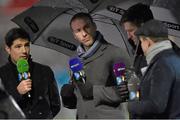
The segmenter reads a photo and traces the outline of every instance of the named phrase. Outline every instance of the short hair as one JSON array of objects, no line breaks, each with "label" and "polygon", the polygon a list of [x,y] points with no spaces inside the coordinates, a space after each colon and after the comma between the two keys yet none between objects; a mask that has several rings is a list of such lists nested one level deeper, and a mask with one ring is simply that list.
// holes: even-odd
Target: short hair
[{"label": "short hair", "polygon": [[131,22],[137,26],[139,26],[137,27],[141,26],[141,24],[146,22],[152,19],[154,19],[152,11],[150,10],[150,6],[140,3],[138,3],[134,5],[127,9],[127,11],[123,14],[121,19],[120,24],[122,24],[126,22]]},{"label": "short hair", "polygon": [[12,30],[11,28],[7,34],[6,34],[5,38],[5,42],[8,47],[11,47],[12,43],[13,45],[14,40],[18,39],[19,38],[28,39],[26,40],[30,41],[30,36],[29,35],[24,29],[20,28],[12,28]]},{"label": "short hair", "polygon": [[74,21],[76,19],[82,19],[89,20],[91,22],[89,23],[95,24],[93,20],[93,19],[89,13],[81,12],[76,14],[71,18],[70,23],[70,27],[73,20]]},{"label": "short hair", "polygon": [[157,37],[145,36],[139,36],[137,37],[142,37],[144,40],[148,37],[149,38],[154,42],[158,42],[165,41],[169,39],[168,37]]}]

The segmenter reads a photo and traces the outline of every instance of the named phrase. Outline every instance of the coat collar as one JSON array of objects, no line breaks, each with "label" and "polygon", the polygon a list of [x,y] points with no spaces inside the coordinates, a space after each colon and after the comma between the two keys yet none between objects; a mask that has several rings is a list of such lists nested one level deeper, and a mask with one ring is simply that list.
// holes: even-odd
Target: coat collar
[{"label": "coat collar", "polygon": [[145,79],[144,78],[153,65],[158,59],[163,58],[161,57],[167,55],[168,58],[168,55],[173,54],[173,49],[168,49],[166,50],[165,50],[161,52],[154,56],[154,57],[151,61],[145,73],[143,78],[141,79]]},{"label": "coat collar", "polygon": [[90,57],[86,59],[84,59],[84,65],[92,61],[93,61],[98,58],[104,54],[104,50],[108,47],[108,42],[104,40],[103,40],[102,44],[99,49],[95,52],[95,54]]}]

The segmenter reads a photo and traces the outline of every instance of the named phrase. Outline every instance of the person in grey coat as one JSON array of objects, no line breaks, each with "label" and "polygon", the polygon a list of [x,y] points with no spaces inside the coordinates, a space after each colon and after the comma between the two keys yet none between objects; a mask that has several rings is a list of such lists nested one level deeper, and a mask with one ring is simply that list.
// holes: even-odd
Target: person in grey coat
[{"label": "person in grey coat", "polygon": [[[91,16],[87,13],[78,13],[74,15],[70,22],[71,29],[76,40],[78,40],[80,44],[77,49],[77,56],[82,60],[86,77],[85,83],[79,81],[75,81],[72,77],[71,84],[66,84],[62,87],[61,92],[62,100],[65,107],[70,108],[77,108],[77,119],[119,119],[128,118],[127,107],[122,103],[128,95],[128,93],[123,93],[123,92],[125,87],[121,86],[115,87],[116,83],[115,78],[113,74],[113,64],[119,60],[124,61],[127,66],[130,65],[127,53],[121,49],[109,43],[104,39],[102,34],[97,30],[96,25],[93,20]],[[123,94],[117,94],[118,91]],[[77,100],[77,105],[76,103]]]},{"label": "person in grey coat", "polygon": [[180,106],[179,102],[180,98],[180,57],[176,50],[173,49],[173,45],[172,44],[168,38],[168,31],[165,25],[159,21],[157,20],[150,20],[137,30],[135,34],[139,37],[144,54],[145,54],[148,65],[148,67],[146,71],[145,72],[140,84],[140,101],[137,101],[129,102],[128,107],[128,109],[133,118],[139,118],[143,119],[148,118],[148,119],[153,118],[159,119],[162,118],[167,119],[180,118]]}]

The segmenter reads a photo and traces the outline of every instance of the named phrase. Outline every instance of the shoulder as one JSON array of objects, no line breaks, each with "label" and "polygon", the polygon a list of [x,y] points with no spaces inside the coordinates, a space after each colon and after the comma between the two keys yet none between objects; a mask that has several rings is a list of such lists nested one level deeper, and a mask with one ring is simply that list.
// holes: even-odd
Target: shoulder
[{"label": "shoulder", "polygon": [[171,62],[175,63],[175,62],[180,60],[180,56],[177,54],[171,49],[167,50],[165,50],[159,53],[159,54],[154,57],[154,60],[158,59],[158,61],[166,63],[170,63]]},{"label": "shoulder", "polygon": [[6,71],[11,67],[9,63],[7,63],[3,65],[0,67],[0,72]]},{"label": "shoulder", "polygon": [[129,55],[127,51],[123,48],[116,46],[110,43],[108,43],[107,46],[108,55],[110,58],[114,58],[116,62],[117,61],[120,61],[124,62],[127,66],[130,66],[131,65],[131,61],[129,60],[131,60]]},{"label": "shoulder", "polygon": [[118,50],[118,52],[120,48],[108,42],[107,45],[109,49]]},{"label": "shoulder", "polygon": [[[108,53],[112,53],[112,54],[115,53],[117,53],[113,55],[119,54],[118,53],[120,52],[120,48],[108,42],[105,42],[105,44],[104,42],[102,47],[104,50],[104,52]],[[109,55],[110,55],[110,54],[109,54]]]},{"label": "shoulder", "polygon": [[180,56],[176,54],[173,50],[166,50],[162,52],[155,56],[154,61],[158,67],[161,67],[167,69],[171,69],[172,71],[178,68],[179,70],[180,66]]}]

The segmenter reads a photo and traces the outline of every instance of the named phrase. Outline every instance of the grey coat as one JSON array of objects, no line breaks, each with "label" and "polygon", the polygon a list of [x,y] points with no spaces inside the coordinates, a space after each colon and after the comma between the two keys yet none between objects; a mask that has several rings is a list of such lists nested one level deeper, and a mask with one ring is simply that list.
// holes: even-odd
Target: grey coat
[{"label": "grey coat", "polygon": [[128,114],[126,110],[126,105],[120,103],[120,100],[121,101],[119,97],[116,93],[113,86],[117,85],[116,84],[115,78],[113,75],[113,65],[116,61],[120,60],[124,62],[125,62],[126,65],[129,65],[129,59],[126,59],[128,55],[126,53],[128,52],[125,52],[119,48],[112,45],[103,40],[103,42],[100,48],[96,51],[94,55],[84,60],[84,70],[86,74],[86,82],[90,82],[93,86],[93,99],[89,100],[84,100],[80,93],[79,89],[78,88],[74,91],[77,97],[77,114],[78,118],[86,118],[91,119],[95,118],[97,119],[101,118],[108,119],[118,119],[127,118]]}]

